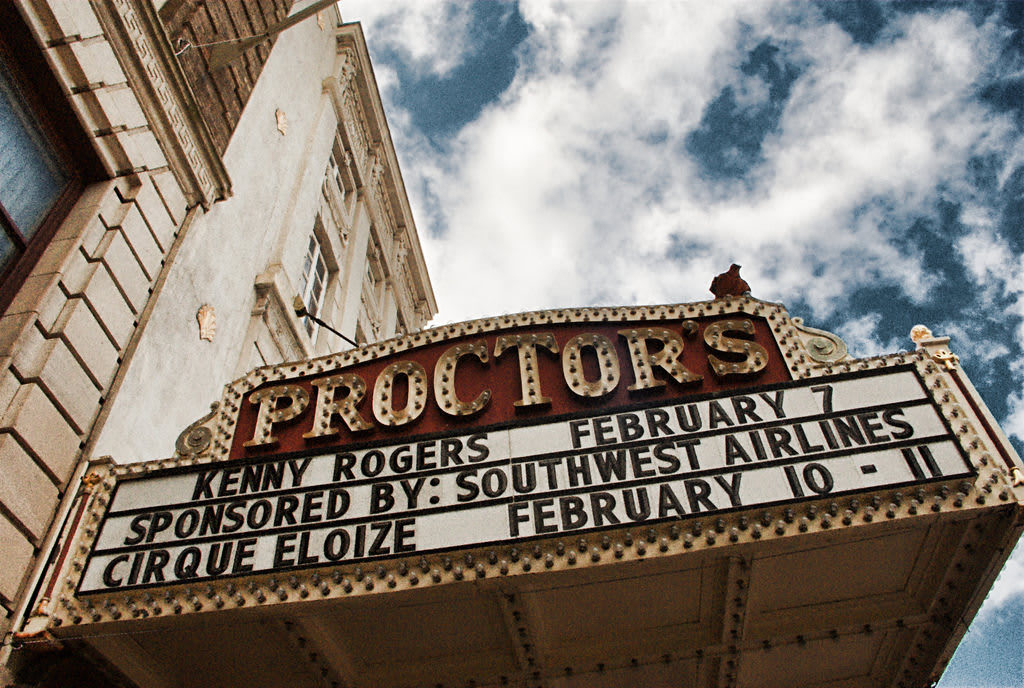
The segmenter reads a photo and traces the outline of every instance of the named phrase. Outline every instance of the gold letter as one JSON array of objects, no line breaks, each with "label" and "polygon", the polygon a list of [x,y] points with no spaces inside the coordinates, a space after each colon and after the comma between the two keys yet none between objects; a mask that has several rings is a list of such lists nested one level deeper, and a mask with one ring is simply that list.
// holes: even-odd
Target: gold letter
[{"label": "gold letter", "polygon": [[[576,336],[568,342],[562,354],[563,375],[572,392],[579,396],[598,397],[614,390],[619,381],[620,373],[617,354],[613,345],[608,338],[598,334],[586,334]],[[596,381],[587,381],[584,376],[581,354],[585,347],[591,347],[596,353],[600,375]]]},{"label": "gold letter", "polygon": [[521,382],[522,398],[513,404],[518,407],[549,404],[551,399],[543,395],[541,388],[541,381],[537,364],[536,347],[539,345],[554,354],[558,354],[558,347],[552,333],[542,333],[531,335],[504,335],[497,338],[494,354],[496,358],[508,349],[515,346],[518,352],[519,367]]},{"label": "gold letter", "polygon": [[[277,438],[271,435],[272,425],[293,419],[303,412],[308,406],[309,398],[308,393],[299,386],[284,385],[261,389],[250,395],[249,400],[252,404],[260,404],[252,440],[244,441],[244,446],[250,446],[271,445],[277,443]],[[278,399],[289,398],[290,404],[282,408],[277,408]]]},{"label": "gold letter", "polygon": [[[634,384],[627,387],[631,391],[641,390],[664,386],[665,382],[654,378],[652,366],[657,366],[666,372],[680,384],[699,382],[703,376],[692,373],[679,362],[684,349],[684,341],[679,334],[663,328],[645,328],[641,329],[620,330],[618,334],[627,340],[634,374]],[[652,356],[648,351],[647,339],[661,341],[664,348]]]},{"label": "gold letter", "polygon": [[455,387],[455,374],[458,362],[462,356],[473,355],[483,363],[489,361],[485,341],[480,339],[475,343],[469,343],[452,347],[441,356],[435,365],[434,378],[434,391],[437,402],[444,413],[455,416],[467,416],[479,412],[489,403],[491,396],[490,390],[484,389],[472,402],[464,402],[459,400]]},{"label": "gold letter", "polygon": [[[381,424],[392,426],[404,425],[411,422],[422,414],[428,390],[425,385],[426,372],[422,365],[413,361],[401,361],[387,366],[378,376],[374,386],[373,407],[374,415]],[[393,409],[393,390],[395,378],[400,375],[406,376],[408,389],[408,398],[405,408],[398,410]]]},{"label": "gold letter", "polygon": [[708,354],[708,359],[714,373],[719,377],[725,377],[731,375],[746,375],[759,372],[767,366],[768,354],[766,349],[754,341],[725,336],[726,333],[733,332],[753,335],[755,331],[753,322],[747,319],[740,320],[724,320],[713,323],[705,329],[704,338],[707,345],[715,351],[727,354],[740,354],[745,357],[743,361],[732,362],[721,359],[712,354]]},{"label": "gold letter", "polygon": [[[365,382],[356,374],[339,374],[315,380],[311,384],[317,391],[313,423],[311,430],[302,436],[307,439],[337,434],[339,429],[331,426],[332,416],[337,415],[343,419],[350,431],[354,432],[371,429],[372,425],[364,420],[359,414],[355,406],[362,401],[366,390]],[[346,394],[340,399],[334,399],[334,393],[339,388],[346,388]]]}]

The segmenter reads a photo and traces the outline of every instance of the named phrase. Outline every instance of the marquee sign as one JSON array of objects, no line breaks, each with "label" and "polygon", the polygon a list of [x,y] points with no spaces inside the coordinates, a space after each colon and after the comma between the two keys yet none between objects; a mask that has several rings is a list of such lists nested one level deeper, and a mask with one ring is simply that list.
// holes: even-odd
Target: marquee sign
[{"label": "marquee sign", "polygon": [[503,427],[305,455],[192,467],[119,484],[82,579],[80,593],[362,561],[684,517],[969,475],[973,472],[912,368],[770,386],[615,413],[599,413],[521,426]]}]

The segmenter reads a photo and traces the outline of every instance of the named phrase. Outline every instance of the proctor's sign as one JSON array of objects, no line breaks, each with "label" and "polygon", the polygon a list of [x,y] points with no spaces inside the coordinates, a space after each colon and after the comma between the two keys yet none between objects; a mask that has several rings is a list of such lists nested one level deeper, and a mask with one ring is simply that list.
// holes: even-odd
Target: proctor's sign
[{"label": "proctor's sign", "polygon": [[[240,406],[230,457],[242,458],[345,447],[354,444],[451,431],[532,422],[542,418],[601,412],[792,379],[767,318],[740,313],[690,318],[576,323],[552,323],[494,331],[433,343],[315,375],[269,384],[247,394]],[[459,457],[465,461],[474,450],[464,446]]]},{"label": "proctor's sign", "polygon": [[78,588],[82,593],[366,561],[729,512],[746,508],[971,476],[973,471],[913,365],[763,386],[611,412],[604,410],[525,425],[508,424],[420,438],[329,449],[304,455],[191,466],[119,482]]}]

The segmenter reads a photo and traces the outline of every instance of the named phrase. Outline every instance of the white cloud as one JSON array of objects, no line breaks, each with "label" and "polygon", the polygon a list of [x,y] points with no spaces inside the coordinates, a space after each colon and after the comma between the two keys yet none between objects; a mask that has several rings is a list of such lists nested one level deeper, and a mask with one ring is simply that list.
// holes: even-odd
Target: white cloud
[{"label": "white cloud", "polygon": [[902,348],[909,348],[910,343],[909,332],[903,342],[897,340],[885,342],[879,339],[878,332],[878,326],[882,316],[878,313],[869,313],[856,318],[846,320],[837,330],[837,334],[843,339],[846,344],[851,356],[858,358],[868,357],[896,351]]},{"label": "white cloud", "polygon": [[339,5],[344,21],[361,21],[367,33],[372,35],[378,49],[386,46],[402,54],[407,63],[423,73],[444,75],[460,64],[463,55],[470,47],[469,27],[470,9],[468,3],[453,3],[442,0],[417,0],[413,2],[404,2],[399,6],[394,3],[354,0],[346,0]]},{"label": "white cloud", "polygon": [[978,621],[984,622],[1003,613],[1010,604],[1020,602],[1024,595],[1024,546],[1018,545],[1006,563],[989,592],[978,614]]},{"label": "white cloud", "polygon": [[[915,303],[933,296],[941,278],[926,271],[918,248],[894,243],[891,236],[913,218],[933,212],[938,186],[964,192],[958,178],[969,155],[1008,148],[1010,120],[994,117],[975,100],[976,79],[994,58],[992,26],[975,26],[962,11],[913,14],[890,29],[892,40],[861,47],[839,28],[790,3],[556,2],[525,0],[518,7],[531,32],[518,49],[519,69],[506,91],[456,134],[446,152],[427,144],[408,116],[390,101],[388,111],[444,322],[520,310],[583,304],[680,301],[706,298],[709,279],[733,261],[741,263],[757,297],[809,303],[812,317],[825,318],[856,286],[896,285]],[[764,82],[738,72],[750,49],[767,38],[801,70],[776,130],[763,143],[763,159],[745,184],[723,187],[708,180],[685,149],[688,134],[697,128],[706,106],[730,83],[745,105],[764,100]],[[416,68],[444,74],[474,50],[466,5],[454,16],[437,4],[375,2],[343,5],[347,18],[364,20],[370,46],[404,50]],[[960,248],[979,278],[988,260],[979,239]],[[889,346],[865,336],[863,347]]]},{"label": "white cloud", "polygon": [[982,212],[973,210],[964,216],[964,224],[973,230],[958,241],[957,249],[967,270],[984,302],[991,303],[1001,297],[1009,301],[1009,305],[992,311],[992,316],[1001,318],[1014,317],[1019,321],[1016,338],[1018,345],[1024,347],[1024,285],[1019,278],[1024,272],[1024,254],[1014,254],[1007,241],[997,236],[993,227],[994,221]]}]

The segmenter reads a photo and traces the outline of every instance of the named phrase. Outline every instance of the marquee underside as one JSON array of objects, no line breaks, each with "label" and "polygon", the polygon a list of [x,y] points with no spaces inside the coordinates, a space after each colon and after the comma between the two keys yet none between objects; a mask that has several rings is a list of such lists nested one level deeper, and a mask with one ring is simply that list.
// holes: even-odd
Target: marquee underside
[{"label": "marquee underside", "polygon": [[[463,582],[324,600],[312,589],[306,602],[199,614],[161,616],[75,629],[76,635],[130,680],[144,686],[218,685],[227,688],[350,686],[548,686],[566,688],[635,685],[662,686],[917,686],[926,684],[936,666],[943,667],[965,626],[958,620],[971,617],[982,600],[972,598],[973,580],[994,576],[1020,531],[1011,508],[944,512],[809,535],[695,551],[685,548],[685,537],[667,542],[668,553],[640,538],[615,555],[625,533],[613,533],[596,554],[611,565],[571,567],[561,560],[549,570],[527,550],[510,576],[472,580],[472,567]],[[297,600],[299,594],[284,581],[281,586]],[[531,560],[531,573],[521,572],[525,560]],[[590,562],[592,551],[578,554]]]}]

